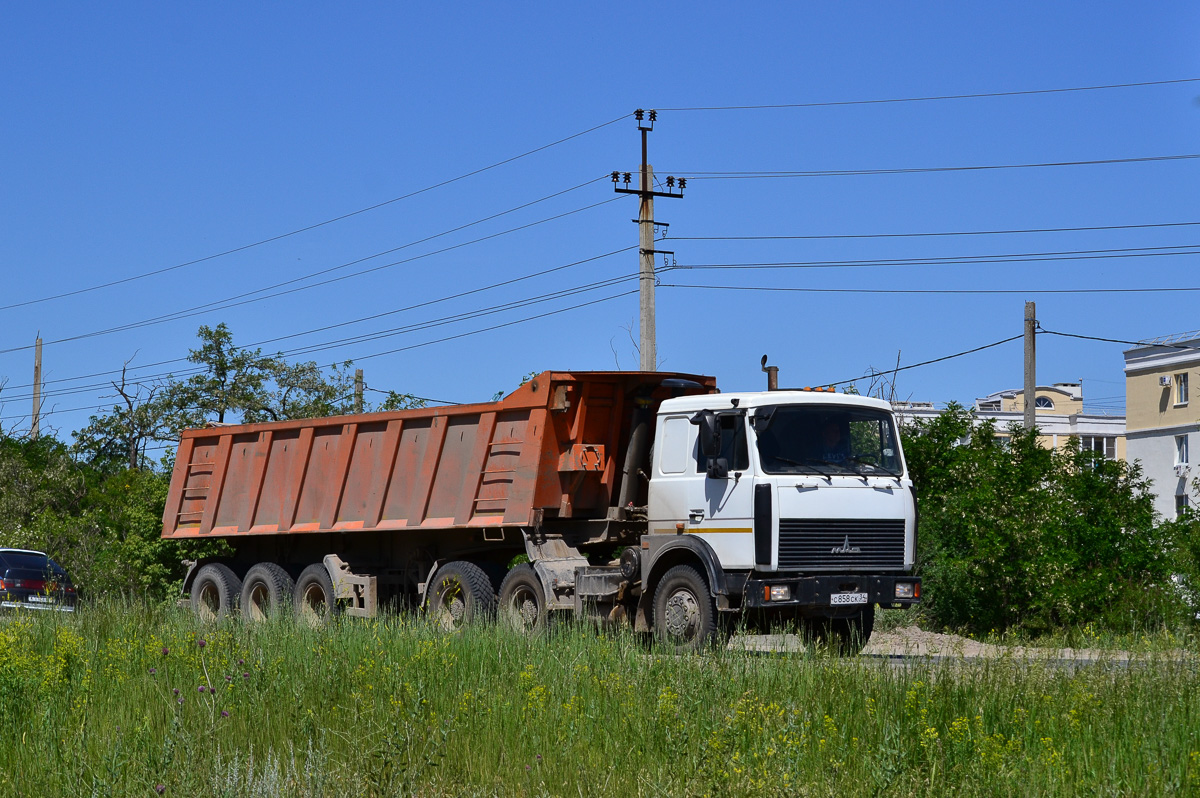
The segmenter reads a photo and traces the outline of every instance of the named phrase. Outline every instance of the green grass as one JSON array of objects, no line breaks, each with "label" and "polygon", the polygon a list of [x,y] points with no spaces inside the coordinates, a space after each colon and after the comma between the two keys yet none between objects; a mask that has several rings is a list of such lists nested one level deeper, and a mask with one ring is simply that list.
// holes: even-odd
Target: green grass
[{"label": "green grass", "polygon": [[84,609],[76,617],[16,616],[0,622],[0,795],[154,795],[159,784],[166,795],[863,795],[1151,795],[1200,793],[1200,675],[1195,658],[1158,657],[1128,668],[1097,665],[1072,672],[1010,659],[980,663],[916,662],[899,668],[868,658],[840,659],[810,653],[759,655],[733,649],[704,656],[674,656],[648,649],[634,638],[563,625],[546,639],[529,640],[483,626],[447,637],[408,617],[341,623],[316,631],[284,621],[254,628],[234,622],[202,627],[174,608],[109,605]]}]

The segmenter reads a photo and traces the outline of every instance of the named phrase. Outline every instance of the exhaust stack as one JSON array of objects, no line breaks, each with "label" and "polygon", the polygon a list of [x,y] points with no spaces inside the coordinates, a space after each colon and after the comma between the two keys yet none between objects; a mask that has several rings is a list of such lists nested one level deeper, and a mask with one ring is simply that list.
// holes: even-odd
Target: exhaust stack
[{"label": "exhaust stack", "polygon": [[764,354],[761,360],[762,371],[767,374],[767,391],[778,391],[778,378],[779,366],[767,366],[768,356]]}]

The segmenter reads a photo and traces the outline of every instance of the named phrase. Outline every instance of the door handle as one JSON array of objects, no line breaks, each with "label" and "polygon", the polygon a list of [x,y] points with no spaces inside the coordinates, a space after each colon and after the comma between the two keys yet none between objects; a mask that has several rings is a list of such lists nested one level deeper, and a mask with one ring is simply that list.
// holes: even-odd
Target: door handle
[{"label": "door handle", "polygon": [[700,510],[689,510],[689,520],[693,523],[701,523],[704,519],[704,512],[701,508]]}]

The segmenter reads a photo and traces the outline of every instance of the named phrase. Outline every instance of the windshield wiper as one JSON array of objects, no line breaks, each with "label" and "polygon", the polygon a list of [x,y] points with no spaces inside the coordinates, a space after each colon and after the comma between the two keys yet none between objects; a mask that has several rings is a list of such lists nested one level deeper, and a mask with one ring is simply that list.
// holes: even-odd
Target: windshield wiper
[{"label": "windshield wiper", "polygon": [[802,469],[809,468],[826,477],[832,476],[832,472],[819,467],[817,463],[835,467],[836,465],[827,461],[815,458],[806,458],[802,461],[798,461],[779,455],[771,455],[773,460],[791,465]]},{"label": "windshield wiper", "polygon": [[846,459],[859,467],[854,468],[857,474],[864,475],[868,475],[872,472],[881,472],[890,476],[899,476],[898,472],[894,472],[887,468],[862,458],[852,456]]}]

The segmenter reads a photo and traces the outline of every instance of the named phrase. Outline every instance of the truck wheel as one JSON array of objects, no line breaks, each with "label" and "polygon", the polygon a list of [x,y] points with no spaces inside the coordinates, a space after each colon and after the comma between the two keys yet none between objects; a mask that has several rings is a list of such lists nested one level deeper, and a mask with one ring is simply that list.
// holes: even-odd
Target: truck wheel
[{"label": "truck wheel", "polygon": [[290,606],[293,597],[294,583],[290,575],[279,565],[269,562],[262,562],[250,568],[243,580],[240,601],[243,616],[247,621],[260,622],[268,618],[283,615]]},{"label": "truck wheel", "polygon": [[483,570],[475,564],[465,561],[452,561],[444,565],[437,571],[427,592],[426,612],[436,625],[447,631],[454,631],[474,621],[490,617],[495,611],[495,594],[490,580]]},{"label": "truck wheel", "polygon": [[653,632],[659,641],[673,647],[678,652],[696,651],[715,643],[719,637],[716,619],[717,610],[706,581],[696,569],[688,565],[677,565],[668,570],[659,583],[654,593],[653,612]]},{"label": "truck wheel", "polygon": [[302,571],[295,584],[292,600],[297,618],[314,627],[325,624],[342,612],[338,606],[332,582],[326,569],[323,564],[317,563],[308,566]]},{"label": "truck wheel", "polygon": [[191,591],[191,610],[201,621],[213,621],[233,614],[237,611],[238,601],[242,586],[242,582],[228,566],[220,563],[209,563],[200,568],[193,581]]},{"label": "truck wheel", "polygon": [[548,612],[543,586],[533,567],[528,564],[520,564],[510,571],[501,584],[499,596],[499,610],[501,623],[512,630],[530,634],[540,634],[546,630]]}]

